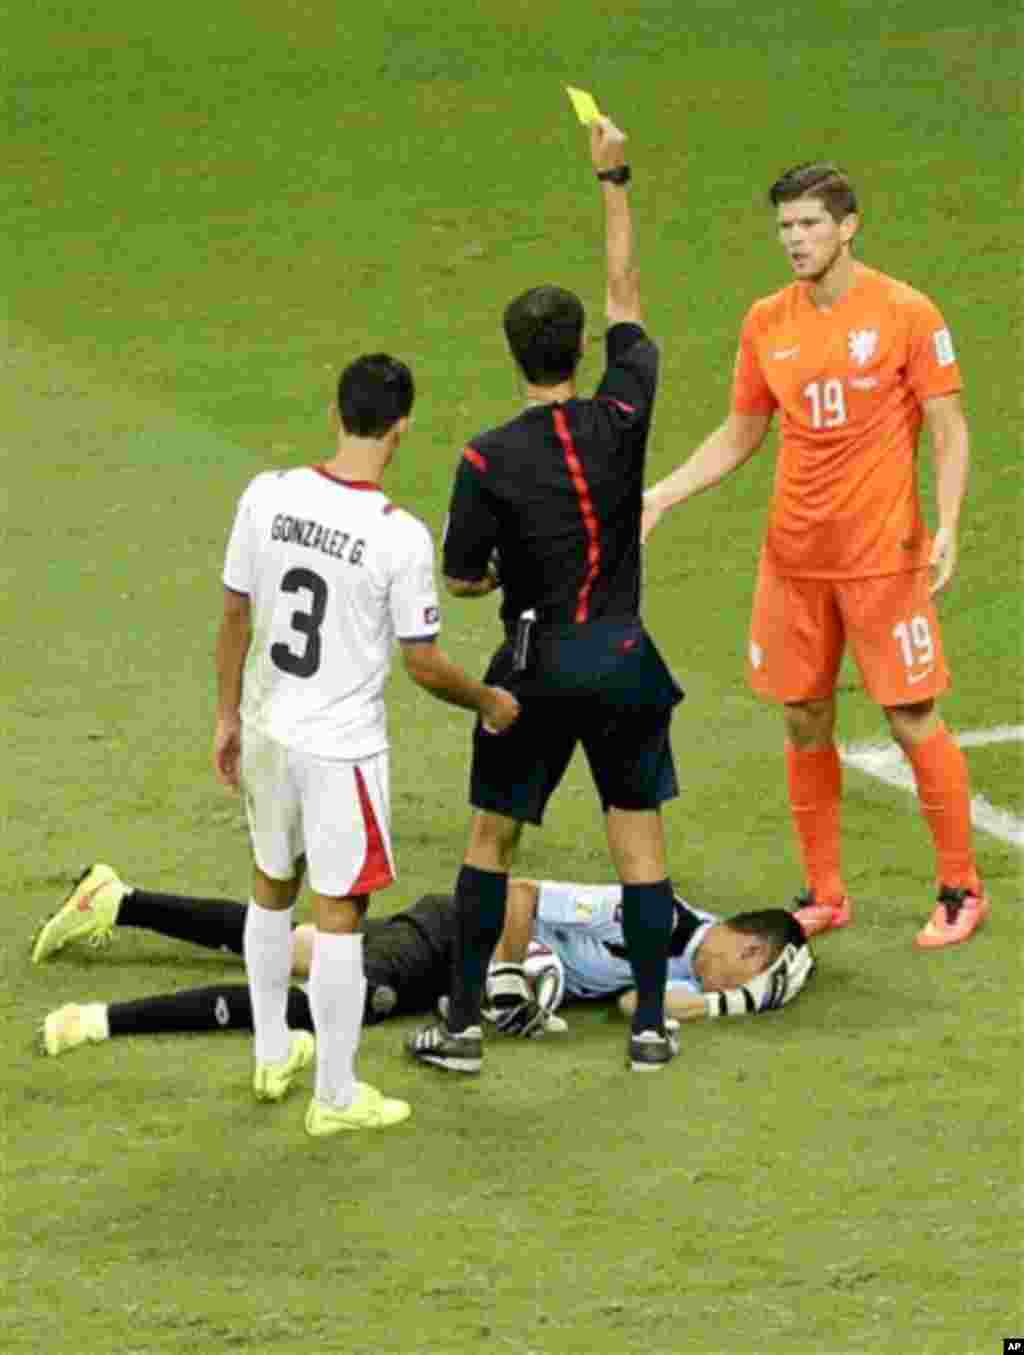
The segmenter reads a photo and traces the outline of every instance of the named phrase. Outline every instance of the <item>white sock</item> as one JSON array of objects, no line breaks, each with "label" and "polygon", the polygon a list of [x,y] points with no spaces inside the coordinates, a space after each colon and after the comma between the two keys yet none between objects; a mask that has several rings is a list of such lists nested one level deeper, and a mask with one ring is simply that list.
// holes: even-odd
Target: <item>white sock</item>
[{"label": "white sock", "polygon": [[293,909],[268,910],[250,900],[246,915],[243,937],[243,949],[253,1012],[255,1059],[262,1063],[280,1063],[288,1058],[291,1038],[286,1019],[287,1001],[291,970]]},{"label": "white sock", "polygon": [[108,1015],[108,1004],[86,1004],[81,1007],[81,1017],[82,1027],[87,1033],[89,1039],[96,1042],[104,1041],[110,1038]]},{"label": "white sock", "polygon": [[361,1033],[366,987],[363,966],[363,938],[361,933],[345,934],[324,933],[318,930],[315,934],[308,993],[316,1037],[316,1075],[315,1098],[323,1104],[344,1110],[355,1097],[355,1057]]}]

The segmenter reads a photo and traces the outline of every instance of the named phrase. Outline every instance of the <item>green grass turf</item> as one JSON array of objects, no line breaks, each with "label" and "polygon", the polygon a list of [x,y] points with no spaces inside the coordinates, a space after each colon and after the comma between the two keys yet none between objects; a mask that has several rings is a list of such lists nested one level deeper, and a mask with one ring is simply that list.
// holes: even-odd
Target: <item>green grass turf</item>
[{"label": "green grass turf", "polygon": [[979,786],[1000,786],[1000,802],[1002,807],[1010,810],[1019,818],[1024,818],[1024,769],[1020,743],[1006,743],[993,746],[985,746],[968,749],[968,759],[973,780]]},{"label": "green grass turf", "polygon": [[[959,576],[942,616],[957,681],[944,709],[959,729],[1020,722],[1015,212],[1019,37],[1008,5],[849,4],[569,3],[543,10],[522,0],[345,6],[184,1],[160,13],[110,0],[72,7],[43,2],[11,11],[4,395],[4,843],[5,1268],[14,1298],[3,1335],[10,1352],[141,1355],[174,1350],[459,1355],[480,1350],[540,1355],[719,1355],[752,1348],[778,1355],[986,1355],[1020,1328],[1019,853],[991,838],[978,843],[996,907],[990,928],[963,950],[920,957],[909,944],[928,907],[931,851],[909,796],[848,772],[845,832],[858,925],[819,944],[820,977],[795,1007],[765,1020],[692,1028],[673,1072],[641,1087],[621,1070],[623,1032],[604,1010],[576,1011],[565,1043],[495,1049],[480,1085],[455,1085],[399,1061],[400,1024],[366,1035],[362,1074],[415,1103],[410,1127],[353,1143],[307,1144],[300,1097],[269,1111],[250,1102],[245,1041],[230,1036],[122,1041],[43,1064],[31,1052],[35,1022],[60,1001],[121,998],[212,979],[223,959],[130,933],[106,957],[78,950],[30,972],[24,942],[80,862],[106,857],[139,884],[241,894],[248,852],[238,810],[209,772],[212,649],[224,537],[236,495],[255,469],[322,456],[332,374],[356,351],[386,345],[413,361],[422,394],[389,488],[439,530],[454,460],[466,436],[516,407],[497,319],[510,294],[543,278],[579,288],[600,331],[599,204],[560,83],[589,85],[632,135],[636,207],[651,327],[666,348],[650,474],[673,466],[724,411],[736,328],[749,299],[786,281],[762,193],[779,168],[809,155],[833,154],[853,172],[865,200],[864,258],[935,295],[961,348],[976,453]],[[673,515],[650,545],[646,617],[688,690],[675,738],[685,792],[667,811],[674,879],[695,901],[726,910],[786,899],[797,881],[774,713],[754,702],[740,681],[752,571],[772,470],[768,451],[733,481]],[[393,680],[395,827],[402,880],[380,904],[389,909],[450,881],[463,844],[468,722]],[[583,768],[574,766],[542,832],[527,836],[523,873],[606,879],[600,820]],[[448,603],[445,645],[476,669],[494,640],[494,604]],[[1019,745],[970,751],[975,789],[1020,813]],[[843,695],[843,737],[879,737],[881,721],[850,673]]]}]

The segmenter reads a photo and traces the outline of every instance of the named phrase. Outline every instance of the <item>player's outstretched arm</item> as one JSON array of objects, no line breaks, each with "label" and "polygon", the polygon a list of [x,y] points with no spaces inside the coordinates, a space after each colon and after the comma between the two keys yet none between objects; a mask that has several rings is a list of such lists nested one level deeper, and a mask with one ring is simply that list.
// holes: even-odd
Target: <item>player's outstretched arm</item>
[{"label": "player's outstretched arm", "polygon": [[[725,990],[713,990],[701,995],[692,994],[683,989],[667,988],[665,996],[665,1015],[679,1020],[716,1019],[723,1016],[743,1016],[773,1010],[788,1004],[799,994],[814,971],[814,961],[807,944],[797,946],[791,943],[786,945],[772,965],[741,987]],[[636,1007],[636,992],[631,989],[619,997],[618,1004],[622,1014],[631,1017]]]},{"label": "player's outstretched arm", "polygon": [[605,212],[607,271],[606,314],[610,325],[623,322],[642,323],[639,274],[635,259],[634,233],[627,184],[616,180],[627,178],[625,149],[626,136],[610,119],[603,117],[590,125],[590,149],[595,172],[599,175],[612,175],[601,180]]},{"label": "player's outstretched arm", "polygon": [[646,539],[668,509],[717,484],[746,462],[762,444],[771,422],[771,415],[731,413],[723,424],[710,434],[692,455],[675,470],[645,492],[643,501],[642,540]]},{"label": "player's outstretched arm", "polygon": [[[691,1021],[708,1019],[709,1013],[704,997],[689,992],[685,990],[668,988],[665,995],[665,1016],[680,1021]],[[635,990],[628,990],[620,995],[617,1001],[620,1014],[631,1019],[635,1012],[637,1003],[637,995]]]},{"label": "player's outstretched arm", "polygon": [[493,957],[493,963],[522,964],[526,958],[535,923],[539,901],[539,883],[530,879],[512,878],[508,881],[505,921],[502,933],[497,943]]},{"label": "player's outstretched arm", "polygon": [[405,669],[415,683],[442,701],[477,712],[490,732],[500,733],[512,725],[519,715],[520,707],[515,697],[503,688],[489,686],[472,679],[457,665],[453,663],[434,641],[402,641],[401,647]]},{"label": "player's outstretched arm", "polygon": [[966,491],[969,468],[969,439],[968,426],[959,394],[951,394],[924,401],[924,414],[932,447],[935,466],[935,487],[938,523],[930,559],[932,595],[941,592],[953,578],[957,561],[957,536],[960,512]]}]

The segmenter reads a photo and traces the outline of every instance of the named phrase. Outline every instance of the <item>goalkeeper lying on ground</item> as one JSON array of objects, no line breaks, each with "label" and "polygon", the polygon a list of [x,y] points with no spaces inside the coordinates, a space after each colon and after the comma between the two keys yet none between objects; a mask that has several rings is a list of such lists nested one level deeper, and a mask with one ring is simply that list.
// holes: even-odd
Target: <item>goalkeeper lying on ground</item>
[{"label": "goalkeeper lying on ground", "polygon": [[[563,986],[535,993],[526,981],[524,965],[530,940],[540,942],[558,956],[568,997],[592,1000],[618,994],[622,1011],[630,1010],[632,978],[621,928],[621,887],[510,880],[506,927],[495,954],[488,983],[489,1015],[499,1032],[532,1036],[558,1026],[551,1018]],[[802,929],[791,913],[779,908],[739,914],[723,922],[677,898],[665,1014],[682,1021],[763,1011],[784,1005],[800,991],[814,966]],[[109,866],[96,865],[83,874],[59,910],[41,926],[34,939],[32,961],[39,964],[72,942],[107,943],[116,927],[132,926],[240,956],[246,907],[234,902],[155,893],[126,885]],[[428,894],[410,908],[385,918],[365,920],[366,1023],[433,1008],[449,986],[455,909],[452,895]],[[68,1004],[47,1015],[43,1028],[44,1051],[54,1056],[80,1045],[122,1035],[252,1028],[251,1004],[246,984],[223,983],[115,1004]],[[292,974],[297,980],[308,976],[314,927],[303,923],[293,933]],[[298,983],[290,989],[287,1016],[290,1028],[313,1030],[306,992]]]}]

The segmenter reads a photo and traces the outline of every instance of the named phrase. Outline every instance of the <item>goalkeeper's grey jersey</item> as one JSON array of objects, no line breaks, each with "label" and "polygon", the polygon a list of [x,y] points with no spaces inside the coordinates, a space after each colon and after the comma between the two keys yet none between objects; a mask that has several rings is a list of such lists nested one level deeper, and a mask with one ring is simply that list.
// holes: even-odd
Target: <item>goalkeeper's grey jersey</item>
[{"label": "goalkeeper's grey jersey", "polygon": [[[541,881],[535,937],[557,953],[564,966],[567,992],[577,997],[592,998],[607,996],[634,986],[635,980],[627,957],[621,920],[622,888],[618,885],[598,886]],[[693,959],[708,929],[720,920],[717,916],[683,903],[697,924],[682,953],[669,959],[668,987],[683,988],[699,996],[703,988],[693,969]]]}]

